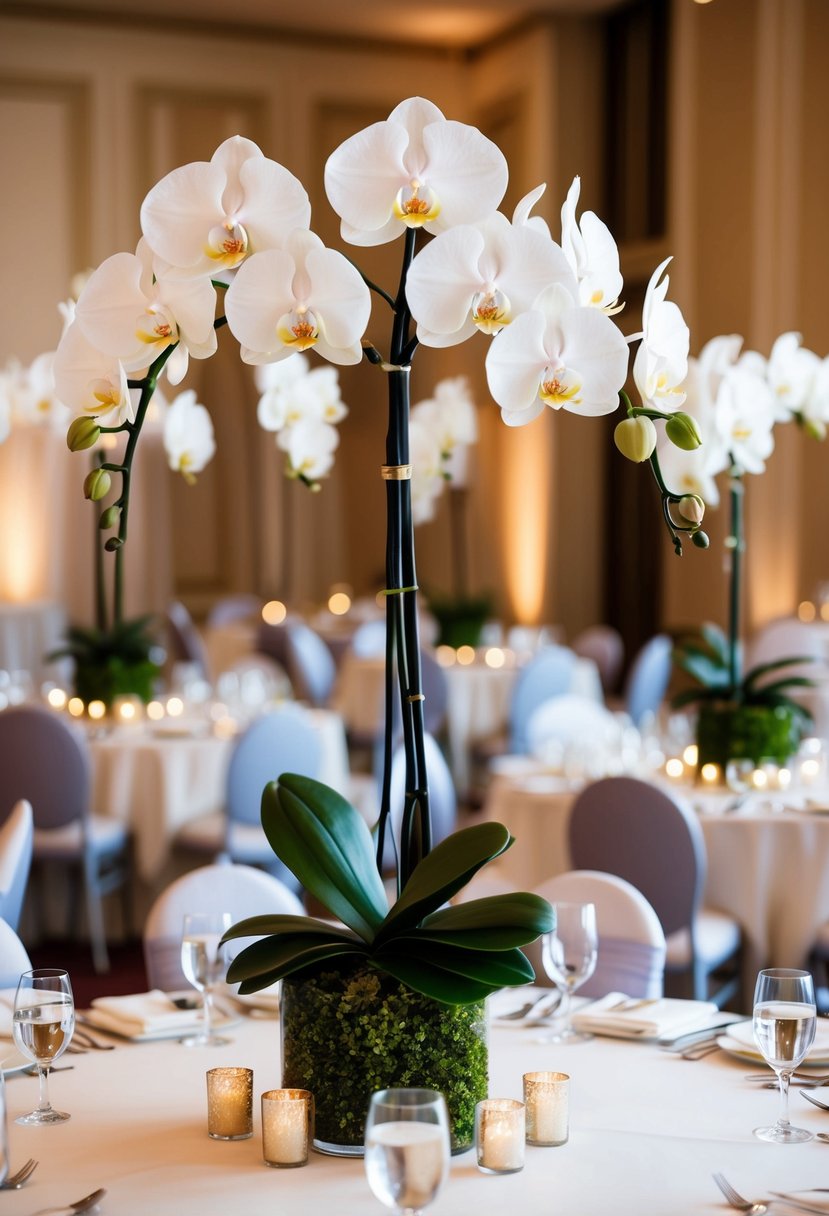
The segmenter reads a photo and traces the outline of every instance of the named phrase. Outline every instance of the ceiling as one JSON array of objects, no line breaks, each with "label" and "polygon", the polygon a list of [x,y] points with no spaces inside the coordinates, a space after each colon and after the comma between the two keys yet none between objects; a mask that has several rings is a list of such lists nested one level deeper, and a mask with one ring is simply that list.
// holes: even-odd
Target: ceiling
[{"label": "ceiling", "polygon": [[13,0],[0,8],[18,15],[71,15],[85,20],[94,19],[157,23],[157,19],[201,26],[232,26],[239,33],[254,29],[389,40],[458,49],[478,45],[535,16],[553,14],[588,15],[620,6],[625,0],[437,0],[417,0],[416,4],[394,4],[386,0],[360,0],[357,4],[334,0],[232,0],[177,0],[173,7],[167,0],[65,0]]}]

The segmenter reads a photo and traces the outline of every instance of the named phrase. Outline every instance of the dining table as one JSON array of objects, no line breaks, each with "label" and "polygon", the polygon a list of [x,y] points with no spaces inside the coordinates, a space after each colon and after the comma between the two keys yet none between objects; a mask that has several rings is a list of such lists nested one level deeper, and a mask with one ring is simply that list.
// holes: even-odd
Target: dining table
[{"label": "dining table", "polygon": [[[743,930],[743,990],[751,993],[757,971],[764,966],[805,967],[818,928],[829,919],[829,789],[821,786],[774,796],[759,791],[737,798],[729,791],[707,789],[687,783],[672,783],[655,773],[652,780],[686,800],[697,814],[705,844],[707,863],[703,900],[705,906],[727,913],[738,921]],[[568,838],[570,810],[585,781],[552,771],[530,757],[501,757],[491,780],[482,812],[486,819],[503,823],[515,838],[515,844],[487,870],[490,882],[500,879],[505,889],[534,889],[547,879],[571,869]]]},{"label": "dining table", "polygon": [[[33,1156],[40,1164],[22,1189],[5,1192],[0,1200],[4,1216],[26,1216],[52,1205],[67,1205],[101,1187],[106,1191],[98,1210],[102,1216],[274,1216],[368,1216],[385,1210],[369,1189],[362,1160],[311,1153],[307,1167],[289,1169],[267,1168],[262,1159],[260,1095],[280,1084],[279,1029],[277,1018],[239,1014],[237,1023],[225,1027],[226,1046],[198,1048],[182,1046],[176,1039],[136,1042],[95,1031],[96,1039],[116,1045],[114,1050],[65,1055],[59,1063],[72,1071],[54,1071],[49,1083],[52,1103],[72,1116],[63,1124],[40,1127],[20,1126],[13,1121],[37,1102],[37,1080],[23,1072],[6,1076],[11,1170]],[[653,1042],[597,1037],[565,1045],[540,1042],[544,1030],[522,1026],[490,1026],[489,1096],[521,1099],[524,1072],[551,1069],[570,1076],[569,1140],[558,1147],[527,1147],[522,1171],[490,1176],[477,1168],[474,1150],[452,1157],[448,1180],[428,1211],[435,1216],[495,1216],[505,1210],[536,1216],[566,1212],[567,1216],[711,1216],[729,1211],[711,1176],[720,1171],[745,1195],[768,1196],[772,1190],[819,1187],[829,1180],[829,1145],[818,1140],[781,1149],[755,1139],[752,1129],[777,1117],[778,1094],[746,1079],[759,1065],[719,1051],[694,1062]],[[206,1071],[221,1066],[252,1068],[254,1103],[253,1136],[239,1141],[216,1141],[207,1136]],[[813,1131],[829,1130],[829,1115],[810,1105],[792,1090],[792,1119]],[[337,1085],[337,1060],[331,1059],[330,1084]]]}]

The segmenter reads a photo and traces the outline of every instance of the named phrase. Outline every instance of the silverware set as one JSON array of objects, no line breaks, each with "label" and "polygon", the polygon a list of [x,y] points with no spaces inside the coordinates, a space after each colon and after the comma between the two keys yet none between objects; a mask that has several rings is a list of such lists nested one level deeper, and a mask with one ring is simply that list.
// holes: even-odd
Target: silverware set
[{"label": "silverware set", "polygon": [[16,1189],[20,1189],[29,1178],[37,1167],[38,1162],[31,1158],[13,1174],[7,1176],[0,1185],[0,1189],[5,1190]]},{"label": "silverware set", "polygon": [[822,1205],[812,1204],[800,1198],[800,1194],[773,1192],[771,1198],[753,1200],[745,1198],[734,1188],[722,1174],[713,1174],[713,1179],[731,1207],[750,1216],[761,1216],[770,1211],[772,1205],[780,1201],[789,1207],[812,1216],[827,1216],[828,1208]]}]

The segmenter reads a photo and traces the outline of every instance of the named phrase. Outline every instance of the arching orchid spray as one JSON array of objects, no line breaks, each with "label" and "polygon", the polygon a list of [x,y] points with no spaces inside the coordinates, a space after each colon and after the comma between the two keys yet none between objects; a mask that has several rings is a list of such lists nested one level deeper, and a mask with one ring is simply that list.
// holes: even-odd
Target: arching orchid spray
[{"label": "arching orchid spray", "polygon": [[[399,284],[393,293],[367,281],[344,254],[326,247],[312,231],[309,198],[299,180],[239,135],[222,143],[210,160],[178,167],[150,190],[141,208],[142,238],[135,253],[116,253],[91,275],[54,361],[59,395],[78,416],[68,431],[70,448],[91,447],[102,431],[126,431],[125,456],[117,465],[102,465],[99,481],[84,488],[93,501],[104,497],[111,474],[121,475],[122,492],[105,523],[114,530],[104,546],[115,553],[115,618],[121,614],[121,554],[126,537],[132,460],[148,405],[162,371],[178,384],[190,358],[208,358],[217,348],[216,330],[227,323],[249,365],[276,364],[308,350],[340,366],[368,360],[389,380],[389,416],[384,468],[388,513],[386,556],[387,634],[386,761],[377,855],[382,858],[388,813],[393,684],[398,679],[407,763],[406,799],[398,880],[403,885],[430,845],[417,618],[408,421],[411,362],[419,343],[444,348],[470,339],[487,344],[486,369],[490,391],[508,426],[523,426],[549,407],[587,416],[608,414],[625,402],[629,416],[617,429],[617,445],[630,459],[650,460],[660,486],[666,519],[678,551],[682,532],[702,544],[698,510],[684,516],[682,496],[669,493],[660,476],[653,419],[666,419],[669,438],[687,448],[699,443],[693,424],[679,411],[689,335],[676,306],[667,302],[663,263],[649,286],[634,373],[643,404],[633,407],[623,393],[631,347],[611,318],[620,308],[621,279],[617,247],[605,225],[589,211],[577,219],[578,179],[572,185],[562,212],[561,245],[532,209],[545,187],[528,194],[510,218],[499,212],[509,174],[502,152],[473,126],[447,119],[430,101],[411,97],[387,117],[346,140],[327,160],[324,187],[349,245],[372,246],[400,239],[403,247]],[[366,336],[373,292],[389,310],[392,330],[385,349]]]}]

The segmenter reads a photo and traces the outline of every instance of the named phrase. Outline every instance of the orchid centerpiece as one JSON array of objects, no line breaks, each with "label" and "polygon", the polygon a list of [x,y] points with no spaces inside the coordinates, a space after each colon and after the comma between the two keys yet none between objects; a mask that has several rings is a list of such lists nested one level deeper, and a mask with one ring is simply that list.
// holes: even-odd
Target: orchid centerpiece
[{"label": "orchid centerpiece", "polygon": [[[501,151],[475,127],[446,118],[432,102],[414,96],[334,150],[325,166],[325,189],[347,243],[358,248],[402,241],[399,284],[392,291],[366,280],[350,259],[325,245],[312,230],[308,194],[295,176],[240,135],[224,141],[210,159],[173,170],[150,190],[141,207],[142,238],[135,253],[115,253],[91,275],[54,361],[59,395],[79,417],[70,428],[70,447],[84,446],[106,431],[127,432],[125,455],[100,471],[121,478],[122,492],[103,525],[113,531],[105,546],[120,563],[127,531],[131,461],[161,373],[178,383],[191,359],[209,358],[225,325],[239,344],[242,360],[258,369],[277,368],[308,351],[337,366],[367,361],[388,383],[389,412],[384,465],[387,511],[385,586],[387,613],[385,773],[375,839],[343,797],[316,782],[285,773],[264,789],[261,821],[276,853],[343,926],[299,917],[255,918],[234,927],[230,936],[265,935],[237,956],[228,974],[247,993],[279,980],[347,970],[359,964],[445,1006],[468,1007],[500,987],[532,981],[533,970],[520,948],[554,925],[548,903],[526,892],[443,908],[479,868],[513,843],[501,825],[478,825],[431,849],[418,630],[409,404],[411,364],[419,345],[446,348],[470,340],[484,345],[488,388],[507,426],[524,426],[548,408],[595,418],[627,406],[619,446],[637,456],[663,419],[669,439],[690,448],[700,442],[692,420],[680,411],[689,335],[677,307],[667,302],[663,262],[650,283],[634,371],[642,402],[633,407],[624,393],[631,347],[614,320],[622,287],[617,248],[606,226],[590,211],[577,218],[579,181],[573,182],[563,208],[561,243],[531,211],[545,187],[530,192],[509,217],[499,211],[509,172]],[[394,684],[400,704],[406,763],[405,802],[397,847],[396,899],[388,909],[383,885],[368,873],[371,854],[380,868],[389,831]],[[666,487],[653,440],[646,454],[657,478],[668,528],[679,551],[683,534],[705,544],[700,512]],[[372,294],[391,322],[388,342],[376,341]],[[334,450],[330,432],[317,425],[317,449]]]},{"label": "orchid centerpiece", "polygon": [[[792,421],[813,438],[824,439],[829,418],[829,362],[803,347],[799,333],[787,332],[777,338],[767,359],[756,351],[743,350],[743,338],[727,334],[708,341],[697,359],[689,360],[687,408],[704,442],[694,451],[662,447],[663,468],[677,486],[713,506],[719,505],[718,475],[727,474],[731,524],[726,542],[731,563],[727,631],[709,622],[698,632],[679,638],[674,652],[675,664],[695,681],[673,699],[676,706],[698,704],[701,708],[699,765],[709,762],[725,766],[729,756],[784,761],[794,752],[811,715],[790,693],[813,686],[814,680],[791,669],[811,661],[808,656],[785,657],[744,671],[740,624],[743,556],[745,551],[744,477],[761,475],[774,449],[774,426]],[[715,711],[717,705],[726,706],[725,716]],[[739,710],[736,720],[729,707]]]}]

